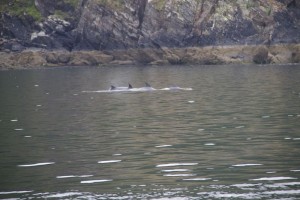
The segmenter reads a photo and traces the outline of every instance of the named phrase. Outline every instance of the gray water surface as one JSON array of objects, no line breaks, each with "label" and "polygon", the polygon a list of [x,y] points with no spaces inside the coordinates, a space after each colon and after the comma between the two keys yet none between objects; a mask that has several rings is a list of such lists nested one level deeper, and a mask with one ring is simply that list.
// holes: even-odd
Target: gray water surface
[{"label": "gray water surface", "polygon": [[[298,199],[300,195],[300,66],[252,66],[186,66],[75,68],[63,68],[36,70],[2,71],[0,76],[0,199],[191,199]],[[143,87],[146,80],[155,88],[163,88],[176,85],[194,90],[105,93],[90,92],[86,93],[81,91],[96,91],[109,89],[110,85],[125,86],[129,83],[137,87]]]}]

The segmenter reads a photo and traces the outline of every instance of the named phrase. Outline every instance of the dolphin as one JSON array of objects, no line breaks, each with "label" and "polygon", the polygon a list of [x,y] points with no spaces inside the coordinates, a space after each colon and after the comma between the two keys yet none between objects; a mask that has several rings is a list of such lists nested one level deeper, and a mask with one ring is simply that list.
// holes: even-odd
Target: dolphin
[{"label": "dolphin", "polygon": [[108,90],[113,91],[127,91],[133,89],[132,85],[131,85],[129,82],[128,87],[118,87],[111,85],[110,89]]}]

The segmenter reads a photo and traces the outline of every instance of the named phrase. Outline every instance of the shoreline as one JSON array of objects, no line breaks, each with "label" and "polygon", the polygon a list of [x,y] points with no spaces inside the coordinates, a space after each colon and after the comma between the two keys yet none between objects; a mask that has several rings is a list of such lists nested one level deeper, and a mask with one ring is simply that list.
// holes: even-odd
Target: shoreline
[{"label": "shoreline", "polygon": [[196,65],[200,64],[205,65],[247,64],[287,64],[300,63],[300,44],[278,44],[269,46],[263,45],[231,45],[217,46],[195,47],[173,48],[161,47],[163,48],[145,48],[120,50],[88,51],[83,50],[79,51],[54,50],[34,49],[29,49],[19,52],[0,52],[0,70],[19,69],[29,69],[40,68],[78,66],[94,66],[145,65],[154,65],[158,66],[169,65],[182,65],[187,64],[192,65]]}]

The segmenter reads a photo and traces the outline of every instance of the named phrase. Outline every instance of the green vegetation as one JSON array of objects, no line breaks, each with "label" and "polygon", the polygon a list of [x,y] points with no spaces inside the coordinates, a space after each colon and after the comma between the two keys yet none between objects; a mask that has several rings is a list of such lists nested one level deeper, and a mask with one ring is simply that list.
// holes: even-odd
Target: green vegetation
[{"label": "green vegetation", "polygon": [[124,0],[96,0],[96,2],[102,5],[110,7],[111,9],[115,9],[120,10],[124,9],[125,5]]},{"label": "green vegetation", "polygon": [[165,0],[153,0],[152,2],[155,7],[158,11],[162,11],[164,9],[166,1],[165,3]]},{"label": "green vegetation", "polygon": [[272,7],[270,6],[266,8],[266,13],[269,17],[272,13]]},{"label": "green vegetation", "polygon": [[78,1],[80,0],[64,0],[65,3],[70,5],[75,8],[78,4]]},{"label": "green vegetation", "polygon": [[66,12],[59,10],[55,10],[55,11],[54,15],[59,18],[61,19],[65,19],[70,17],[70,15]]},{"label": "green vegetation", "polygon": [[35,20],[40,21],[42,18],[42,16],[35,6],[34,0],[1,0],[0,5],[0,12],[7,12],[11,14],[12,15],[20,16],[24,15],[28,15],[34,18]]}]

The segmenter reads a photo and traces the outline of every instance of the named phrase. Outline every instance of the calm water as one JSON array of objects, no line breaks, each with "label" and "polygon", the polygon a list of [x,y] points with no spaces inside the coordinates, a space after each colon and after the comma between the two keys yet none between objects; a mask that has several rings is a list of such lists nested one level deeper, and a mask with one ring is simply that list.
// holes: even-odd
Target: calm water
[{"label": "calm water", "polygon": [[[0,71],[0,199],[181,199],[299,199],[300,193],[300,66],[208,66],[130,67],[78,68],[67,68],[38,70]],[[146,80],[155,88],[162,88],[174,85],[193,88],[193,91],[164,91],[105,93],[85,93],[81,91],[107,90],[111,84],[125,87],[128,83],[141,88]]]}]

